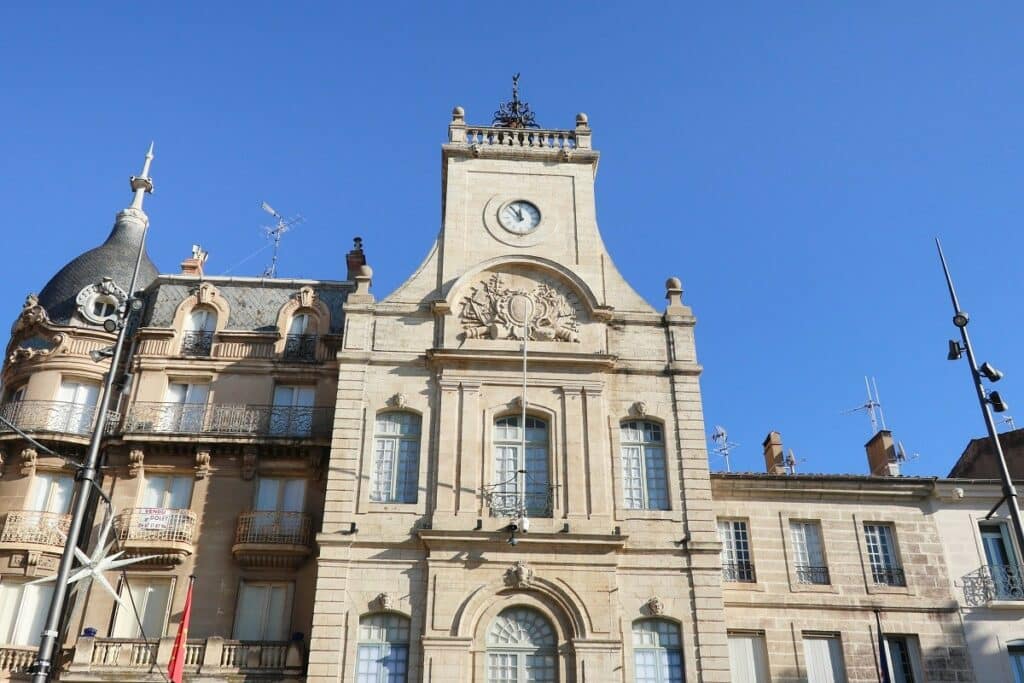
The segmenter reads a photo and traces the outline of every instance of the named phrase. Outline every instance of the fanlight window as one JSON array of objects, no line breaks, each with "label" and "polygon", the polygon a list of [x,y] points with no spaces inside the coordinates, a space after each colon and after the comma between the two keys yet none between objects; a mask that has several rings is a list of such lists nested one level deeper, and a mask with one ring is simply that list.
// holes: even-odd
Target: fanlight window
[{"label": "fanlight window", "polygon": [[494,620],[487,635],[487,683],[557,682],[556,637],[553,628],[546,618],[536,610],[522,607],[504,609]]},{"label": "fanlight window", "polygon": [[548,447],[548,427],[546,421],[527,415],[525,422],[525,459],[523,453],[522,415],[500,417],[495,423],[494,438],[495,475],[490,498],[492,514],[513,516],[523,513],[533,517],[551,517],[553,503],[550,485]]},{"label": "fanlight window", "polygon": [[622,423],[620,430],[622,454],[624,507],[632,509],[668,510],[669,505],[664,442],[662,426],[656,423],[647,421],[629,421]]},{"label": "fanlight window", "polygon": [[633,640],[636,683],[683,683],[684,679],[680,631],[675,623],[661,619],[646,619],[633,622]]},{"label": "fanlight window", "polygon": [[391,614],[364,615],[360,620],[357,665],[357,683],[403,683],[407,681],[409,637],[409,620],[401,615]]}]

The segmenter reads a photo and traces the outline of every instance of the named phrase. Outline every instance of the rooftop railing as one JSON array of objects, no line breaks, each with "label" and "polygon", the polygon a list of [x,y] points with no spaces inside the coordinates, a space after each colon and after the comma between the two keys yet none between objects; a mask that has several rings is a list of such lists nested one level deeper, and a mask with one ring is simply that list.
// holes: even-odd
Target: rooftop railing
[{"label": "rooftop railing", "polygon": [[230,435],[293,438],[330,436],[333,407],[313,407],[235,404],[199,404],[164,402],[138,402],[131,407],[124,425],[124,432],[143,434],[177,434]]},{"label": "rooftop railing", "polygon": [[23,510],[13,510],[7,513],[3,528],[0,532],[0,543],[21,544],[34,544],[50,546],[58,548],[65,546],[70,523],[71,515],[50,512]]},{"label": "rooftop railing", "polygon": [[[0,408],[0,416],[25,432],[46,432],[82,435],[90,435],[96,413],[96,406],[92,405],[58,401],[23,400],[4,403]],[[13,431],[5,424],[0,422],[0,433]]]}]

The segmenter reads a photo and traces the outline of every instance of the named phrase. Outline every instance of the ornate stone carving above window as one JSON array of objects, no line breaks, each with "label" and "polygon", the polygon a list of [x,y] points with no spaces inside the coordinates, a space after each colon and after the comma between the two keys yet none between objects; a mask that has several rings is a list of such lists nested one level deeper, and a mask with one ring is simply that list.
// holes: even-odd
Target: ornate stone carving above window
[{"label": "ornate stone carving above window", "polygon": [[143,474],[144,470],[144,451],[140,449],[130,449],[128,456],[129,462],[128,469],[129,477],[136,477]]},{"label": "ornate stone carving above window", "polygon": [[393,609],[394,605],[393,597],[388,592],[383,592],[378,594],[374,600],[374,602],[379,609],[385,611],[389,611]]},{"label": "ornate stone carving above window", "polygon": [[505,583],[510,587],[516,589],[525,589],[530,587],[533,583],[535,579],[535,570],[524,561],[516,561],[505,573]]},{"label": "ornate stone carving above window", "polygon": [[37,459],[37,451],[32,448],[24,448],[20,454],[22,462],[21,469],[21,474],[25,476],[32,476],[35,471]]},{"label": "ornate stone carving above window", "polygon": [[56,332],[45,310],[39,303],[36,294],[28,294],[21,313],[12,328],[12,341],[17,339],[9,356],[9,361],[13,363],[50,355],[62,347],[67,339],[63,333]]},{"label": "ornate stone carving above window", "polygon": [[664,614],[664,605],[662,601],[659,597],[655,596],[647,600],[644,604],[643,609],[648,615],[657,616]]},{"label": "ornate stone carving above window", "polygon": [[535,341],[551,341],[579,343],[579,325],[577,308],[562,291],[547,283],[523,282],[523,286],[511,288],[504,283],[502,275],[493,274],[490,278],[472,289],[470,295],[463,297],[460,319],[466,339],[482,338],[519,340],[523,338],[524,328],[529,339]]}]

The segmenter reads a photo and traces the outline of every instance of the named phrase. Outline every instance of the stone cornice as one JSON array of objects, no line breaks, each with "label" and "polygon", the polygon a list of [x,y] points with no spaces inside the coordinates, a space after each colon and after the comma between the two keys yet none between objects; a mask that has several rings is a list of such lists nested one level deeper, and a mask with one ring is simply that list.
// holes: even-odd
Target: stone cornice
[{"label": "stone cornice", "polygon": [[856,476],[852,475],[801,475],[733,474],[713,473],[710,478],[714,498],[721,500],[730,496],[740,499],[762,496],[811,497],[818,499],[824,497],[885,498],[901,498],[924,499],[932,495],[936,479]]},{"label": "stone cornice", "polygon": [[[440,366],[461,363],[515,364],[522,366],[522,352],[512,351],[479,349],[467,350],[434,348],[427,350],[426,357],[429,365]],[[531,366],[568,366],[596,371],[615,369],[617,355],[597,353],[549,352],[536,351],[529,354],[529,362]]]},{"label": "stone cornice", "polygon": [[[602,554],[622,551],[625,547],[629,537],[625,535],[605,535],[558,533],[526,533],[516,535],[517,544],[515,548],[519,551],[533,550],[540,551],[553,548],[572,548],[575,553],[587,552]],[[509,549],[505,532],[483,531],[448,530],[420,529],[417,534],[429,550],[451,549],[471,546],[475,548],[492,547],[504,550]]]}]

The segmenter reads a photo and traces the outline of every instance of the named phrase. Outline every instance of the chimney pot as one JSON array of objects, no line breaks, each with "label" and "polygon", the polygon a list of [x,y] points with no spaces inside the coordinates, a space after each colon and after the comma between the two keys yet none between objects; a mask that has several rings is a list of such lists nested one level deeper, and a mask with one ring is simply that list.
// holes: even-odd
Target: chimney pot
[{"label": "chimney pot", "polygon": [[900,464],[891,432],[887,430],[880,430],[865,445],[871,475],[880,476],[900,476]]},{"label": "chimney pot", "polygon": [[781,434],[776,431],[770,431],[763,443],[765,464],[767,473],[779,475],[786,474],[785,461]]}]

